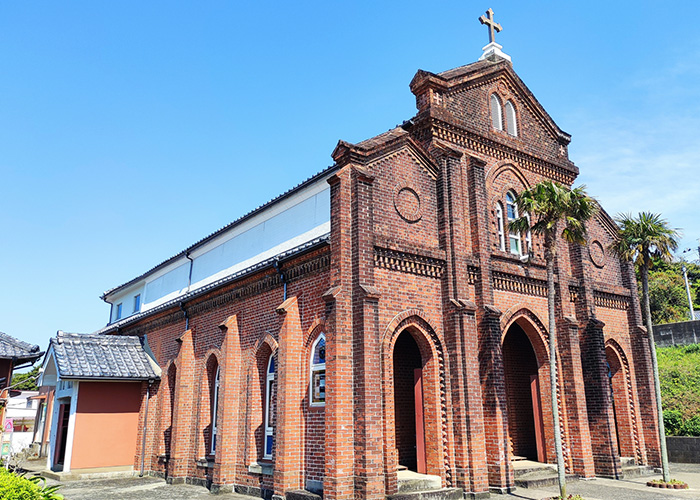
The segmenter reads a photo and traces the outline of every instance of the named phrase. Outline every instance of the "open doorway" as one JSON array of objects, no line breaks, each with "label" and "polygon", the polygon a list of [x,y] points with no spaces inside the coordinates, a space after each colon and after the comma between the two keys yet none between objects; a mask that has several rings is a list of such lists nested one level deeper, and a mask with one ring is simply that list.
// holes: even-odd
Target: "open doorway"
[{"label": "open doorway", "polygon": [[513,459],[526,459],[541,462],[546,462],[546,454],[544,442],[544,429],[542,415],[542,401],[538,373],[538,361],[532,345],[526,333],[518,324],[514,323],[509,328],[505,336],[503,344],[503,351],[506,393],[508,413],[508,428],[512,455]]},{"label": "open doorway", "polygon": [[393,359],[395,426],[395,438],[399,467],[420,473],[426,473],[425,434],[424,413],[423,382],[423,365],[420,350],[412,335],[405,329],[399,336],[394,346]]}]

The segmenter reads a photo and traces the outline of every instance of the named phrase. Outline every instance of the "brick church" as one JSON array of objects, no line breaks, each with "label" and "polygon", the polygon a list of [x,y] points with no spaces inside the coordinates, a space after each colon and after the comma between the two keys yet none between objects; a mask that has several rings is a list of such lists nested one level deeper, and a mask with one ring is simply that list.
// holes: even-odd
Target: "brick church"
[{"label": "brick church", "polygon": [[[158,363],[162,375],[137,380],[141,398],[132,465],[175,482],[184,481],[266,497],[322,494],[326,499],[379,498],[398,493],[403,474],[425,475],[429,484],[454,498],[483,496],[512,488],[517,461],[555,463],[548,367],[546,274],[541,237],[509,233],[508,222],[518,216],[515,194],[547,178],[571,187],[580,171],[567,155],[571,136],[561,130],[514,71],[509,58],[492,39],[478,62],[440,73],[419,70],[410,83],[418,112],[401,126],[355,145],[340,140],[333,153],[334,165],[130,281],[103,294],[112,309],[109,325],[96,333],[138,337]],[[649,348],[642,323],[633,268],[608,253],[617,226],[602,209],[588,225],[588,245],[559,244],[556,264],[559,400],[566,472],[582,477],[622,477],[622,464],[656,465],[660,462]]]}]

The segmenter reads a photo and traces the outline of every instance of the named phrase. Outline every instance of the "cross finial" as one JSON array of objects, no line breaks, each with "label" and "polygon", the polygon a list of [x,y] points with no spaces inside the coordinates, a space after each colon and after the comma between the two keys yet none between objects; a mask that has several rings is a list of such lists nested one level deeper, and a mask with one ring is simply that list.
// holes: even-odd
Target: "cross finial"
[{"label": "cross finial", "polygon": [[495,33],[502,31],[502,26],[494,21],[494,11],[490,8],[486,11],[486,15],[482,15],[479,19],[482,25],[487,25],[489,29],[489,43],[495,43]]}]

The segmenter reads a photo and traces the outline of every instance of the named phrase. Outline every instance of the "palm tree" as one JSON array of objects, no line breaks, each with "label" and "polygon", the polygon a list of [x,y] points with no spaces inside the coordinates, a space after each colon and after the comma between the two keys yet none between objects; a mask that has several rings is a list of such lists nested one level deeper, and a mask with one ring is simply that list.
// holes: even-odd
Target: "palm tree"
[{"label": "palm tree", "polygon": [[636,219],[630,214],[618,214],[615,219],[619,226],[619,239],[609,248],[624,261],[633,261],[639,268],[642,281],[642,292],[643,308],[650,348],[655,389],[663,478],[664,482],[669,482],[670,478],[664,426],[658,369],[650,309],[648,275],[649,270],[652,264],[652,258],[670,261],[672,256],[671,252],[677,249],[678,245],[679,232],[669,227],[667,221],[658,214],[647,212],[641,212]]},{"label": "palm tree", "polygon": [[563,237],[567,242],[585,244],[586,229],[585,222],[591,218],[597,209],[597,203],[586,194],[584,185],[571,190],[561,184],[551,181],[542,181],[531,188],[520,193],[515,199],[521,216],[509,223],[509,229],[524,234],[529,230],[544,237],[544,254],[547,272],[548,294],[549,350],[551,397],[560,498],[565,498],[566,494],[565,471],[562,446],[557,395],[555,294],[554,271],[558,236]]}]

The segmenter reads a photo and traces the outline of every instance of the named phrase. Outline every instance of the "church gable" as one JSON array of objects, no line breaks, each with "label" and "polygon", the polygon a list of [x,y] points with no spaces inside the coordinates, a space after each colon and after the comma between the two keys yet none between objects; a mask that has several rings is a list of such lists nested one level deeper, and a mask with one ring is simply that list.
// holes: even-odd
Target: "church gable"
[{"label": "church gable", "polygon": [[438,233],[436,180],[439,174],[437,167],[428,155],[410,136],[408,132],[400,128],[396,128],[355,145],[340,141],[333,154],[336,164],[353,163],[359,166],[372,178],[374,207],[373,212],[374,231],[379,240],[378,245],[398,249],[437,249],[439,245]]},{"label": "church gable", "polygon": [[416,96],[419,115],[426,112],[439,119],[476,133],[480,136],[554,163],[572,165],[568,159],[567,147],[571,139],[570,135],[560,129],[526,86],[513,70],[509,62],[502,60],[496,62],[485,60],[438,74],[419,71],[411,83],[411,90]]}]

